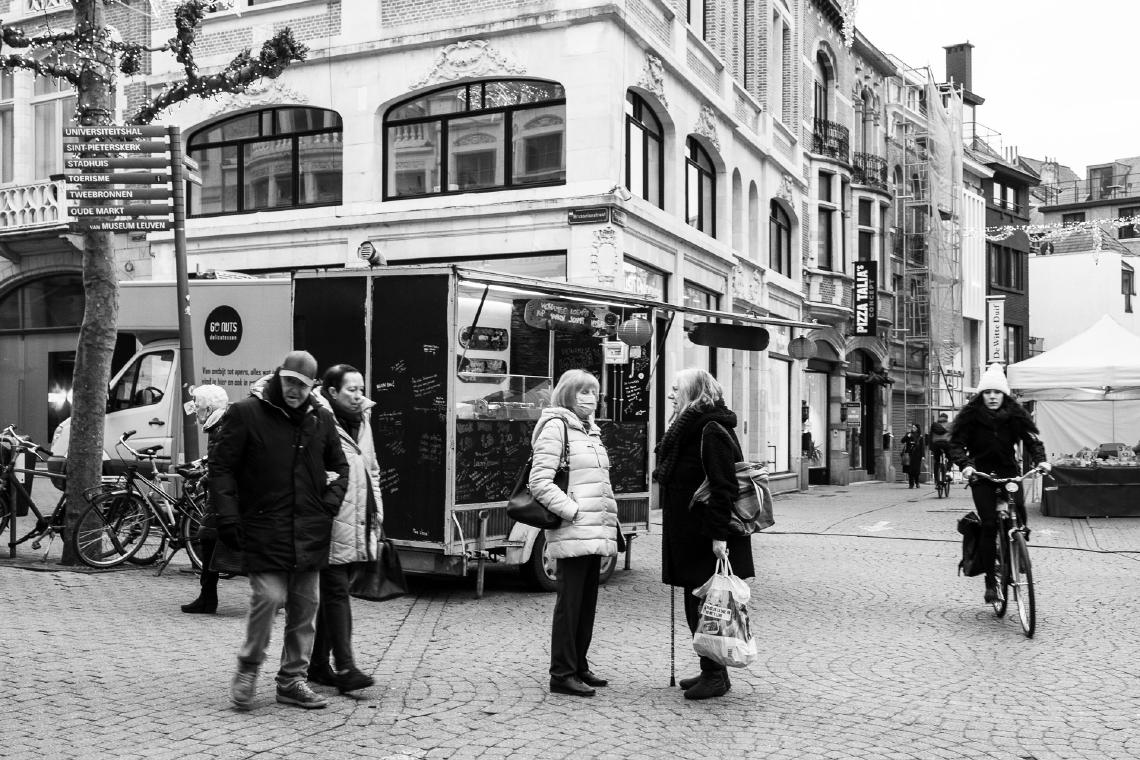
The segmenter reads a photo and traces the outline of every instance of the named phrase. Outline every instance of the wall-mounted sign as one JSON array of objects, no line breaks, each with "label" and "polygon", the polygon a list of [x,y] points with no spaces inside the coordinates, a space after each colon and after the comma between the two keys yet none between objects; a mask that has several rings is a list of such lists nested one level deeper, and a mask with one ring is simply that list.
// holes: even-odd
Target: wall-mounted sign
[{"label": "wall-mounted sign", "polygon": [[235,309],[227,305],[219,305],[208,314],[205,324],[204,333],[206,347],[214,354],[220,356],[226,356],[234,352],[240,344],[243,331],[241,318]]},{"label": "wall-mounted sign", "polygon": [[603,356],[605,364],[627,364],[630,356],[629,351],[630,345],[620,341],[603,341]]},{"label": "wall-mounted sign", "polygon": [[987,325],[986,329],[987,341],[986,351],[987,355],[986,363],[1005,363],[1004,316],[1004,296],[987,296]]},{"label": "wall-mounted sign", "polygon": [[861,405],[856,403],[856,404],[843,404],[844,420],[848,425],[857,425],[861,424],[862,418],[862,412]]},{"label": "wall-mounted sign", "polygon": [[609,206],[594,206],[590,207],[575,208],[568,211],[568,224],[606,224],[609,220]]},{"label": "wall-mounted sign", "polygon": [[604,319],[599,319],[594,308],[588,305],[553,299],[533,299],[527,302],[524,311],[524,320],[527,325],[539,329],[544,329],[560,332],[585,334],[600,329],[605,330]]},{"label": "wall-mounted sign", "polygon": [[479,378],[465,377],[465,375],[475,374],[484,375],[507,375],[507,362],[502,359],[496,359],[457,357],[458,365],[459,379],[464,382],[486,382],[488,378]]},{"label": "wall-mounted sign", "polygon": [[461,347],[473,350],[492,351],[505,351],[509,346],[509,336],[507,330],[499,328],[477,326],[473,328],[465,325],[460,331],[459,340]]},{"label": "wall-mounted sign", "polygon": [[861,260],[854,262],[854,336],[877,336],[877,262]]}]

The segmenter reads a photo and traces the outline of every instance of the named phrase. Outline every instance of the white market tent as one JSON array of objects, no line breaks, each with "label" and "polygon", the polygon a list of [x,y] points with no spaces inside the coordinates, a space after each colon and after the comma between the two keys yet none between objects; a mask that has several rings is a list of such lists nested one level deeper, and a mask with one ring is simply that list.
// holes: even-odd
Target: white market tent
[{"label": "white market tent", "polygon": [[1036,420],[1050,457],[1074,453],[1082,448],[1113,442],[1135,444],[1140,438],[1140,337],[1123,327],[1110,316],[1106,315],[1091,327],[1062,344],[1030,359],[1010,365],[1007,370],[1008,383],[1025,401],[1036,401]]}]

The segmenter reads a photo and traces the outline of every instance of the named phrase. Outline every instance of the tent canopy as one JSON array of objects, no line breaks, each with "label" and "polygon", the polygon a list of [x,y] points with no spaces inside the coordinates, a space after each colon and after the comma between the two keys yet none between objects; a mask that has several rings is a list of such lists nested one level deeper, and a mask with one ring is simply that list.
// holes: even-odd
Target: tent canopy
[{"label": "tent canopy", "polygon": [[1052,398],[1078,399],[1140,398],[1140,337],[1123,327],[1110,316],[1106,315],[1091,327],[1062,344],[1037,356],[1008,366],[1007,375],[1011,387],[1023,392],[1022,397],[1031,399]]}]

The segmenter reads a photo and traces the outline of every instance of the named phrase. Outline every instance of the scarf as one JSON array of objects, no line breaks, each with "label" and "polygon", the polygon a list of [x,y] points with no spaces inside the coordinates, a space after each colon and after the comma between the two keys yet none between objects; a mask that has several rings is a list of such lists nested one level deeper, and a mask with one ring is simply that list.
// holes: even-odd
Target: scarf
[{"label": "scarf", "polygon": [[672,423],[656,448],[657,458],[657,467],[652,475],[657,482],[666,482],[674,471],[684,443],[701,432],[708,421],[714,420],[730,428],[736,427],[736,416],[724,405],[723,401],[719,401],[714,406],[702,408],[691,406],[684,410]]},{"label": "scarf", "polygon": [[338,425],[345,430],[354,441],[358,441],[360,429],[362,425],[363,411],[351,412],[343,409],[332,397],[330,392],[327,387],[322,386],[321,391],[327,401],[329,406],[333,412]]}]

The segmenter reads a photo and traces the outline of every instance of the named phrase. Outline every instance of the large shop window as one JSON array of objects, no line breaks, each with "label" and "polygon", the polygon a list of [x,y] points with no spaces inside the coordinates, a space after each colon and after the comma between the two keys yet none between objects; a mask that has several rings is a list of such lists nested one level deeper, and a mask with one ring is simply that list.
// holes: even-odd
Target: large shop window
[{"label": "large shop window", "polygon": [[85,301],[81,274],[68,273],[44,277],[24,284],[0,297],[0,331],[75,328],[81,324]]},{"label": "large shop window", "polygon": [[765,407],[767,439],[767,458],[772,472],[784,472],[790,470],[790,443],[791,439],[790,396],[792,362],[770,357],[768,371],[765,375],[767,386],[767,395]]},{"label": "large shop window", "polygon": [[716,237],[715,220],[715,167],[709,155],[694,138],[689,137],[686,142],[686,173],[685,177],[686,201],[686,223],[713,237]]},{"label": "large shop window", "polygon": [[342,200],[343,151],[341,118],[336,112],[320,109],[296,107],[278,107],[245,113],[214,124],[191,135],[186,150],[201,166],[202,186],[189,185],[189,211],[191,216],[207,216],[339,204]]},{"label": "large shop window", "polygon": [[661,124],[648,104],[634,92],[627,92],[626,105],[626,186],[634,196],[643,198],[658,207],[663,209],[663,192],[664,178],[662,157],[663,147],[663,130]]},{"label": "large shop window", "polygon": [[565,139],[566,104],[564,87],[556,83],[534,80],[491,80],[443,88],[400,103],[389,109],[384,119],[385,161],[384,199],[566,183],[566,150]]},{"label": "large shop window", "polygon": [[[698,321],[710,321],[703,317],[697,317],[685,320],[685,339],[683,345],[683,360],[685,368],[701,368],[716,376],[717,371],[716,354],[716,348],[697,345],[689,340],[689,330]],[[689,282],[684,282],[683,302],[685,306],[705,310],[719,310],[719,295]]]}]

